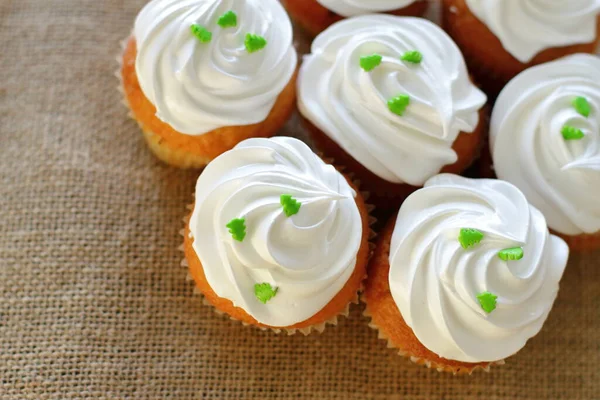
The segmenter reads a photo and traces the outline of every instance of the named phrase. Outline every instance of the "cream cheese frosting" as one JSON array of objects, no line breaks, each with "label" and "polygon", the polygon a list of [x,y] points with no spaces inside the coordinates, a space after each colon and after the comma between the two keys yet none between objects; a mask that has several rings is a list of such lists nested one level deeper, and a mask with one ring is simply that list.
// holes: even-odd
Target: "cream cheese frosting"
[{"label": "cream cheese frosting", "polygon": [[[208,282],[218,296],[231,300],[235,306],[242,308],[259,322],[274,327],[285,327],[307,320],[326,306],[344,286],[354,270],[362,238],[362,219],[354,199],[356,194],[346,180],[333,166],[326,164],[303,142],[290,137],[278,137],[271,139],[251,139],[244,141],[209,164],[197,181],[195,206],[189,225],[194,240],[193,247],[201,262]],[[233,239],[226,226],[234,218],[245,218],[246,237],[240,242]],[[268,283],[278,291],[265,305],[255,297],[254,284]],[[287,218],[280,203],[280,195],[290,195],[301,203],[299,212]]]},{"label": "cream cheese frosting", "polygon": [[[424,346],[443,358],[465,362],[487,362],[498,361],[515,353],[523,347],[527,340],[539,332],[552,307],[568,257],[568,247],[562,239],[549,233],[543,215],[528,203],[524,195],[512,184],[497,180],[476,180],[448,174],[443,174],[430,179],[423,188],[409,197],[401,207],[391,241],[389,282],[392,296],[404,319]],[[464,249],[457,239],[462,228],[477,229],[483,233],[483,240],[473,247]],[[497,255],[501,250],[521,246],[524,254],[521,260],[504,261]],[[488,314],[476,297],[486,292],[497,296],[496,308]]]},{"label": "cream cheese frosting", "polygon": [[[292,44],[292,26],[287,14],[277,0],[152,0],[144,7],[136,19],[134,33],[137,45],[136,73],[145,96],[156,106],[158,118],[183,134],[200,135],[221,127],[255,124],[264,121],[273,107],[278,96],[289,82],[297,66],[297,56]],[[248,33],[265,37],[268,46],[257,52],[248,52],[243,44]],[[210,42],[204,43],[192,34],[191,27],[194,23],[213,33]],[[237,27],[221,27],[218,23],[219,18],[229,10],[237,14]]]},{"label": "cream cheese frosting", "polygon": [[465,0],[473,14],[493,32],[501,42],[506,50],[518,60],[524,63],[531,61],[537,53],[549,48],[592,42],[596,38],[597,18],[600,12],[600,0],[570,0],[566,1],[544,0]]},{"label": "cream cheese frosting", "polygon": [[[486,102],[486,96],[471,82],[461,53],[447,34],[436,25],[424,19],[383,15],[367,15],[344,20],[333,25],[318,36],[312,44],[311,54],[305,57],[298,80],[299,95],[298,103],[301,113],[349,154],[377,176],[394,183],[406,183],[419,186],[445,166],[458,160],[452,146],[460,132],[473,132],[479,123],[479,111]],[[402,116],[389,111],[387,101],[401,94],[410,96],[410,104]],[[368,72],[361,68],[360,58],[374,54],[382,55],[381,65]],[[420,51],[423,60],[417,64],[401,60],[405,52]]]},{"label": "cream cheese frosting", "polygon": [[[592,55],[578,54],[526,70],[511,81],[501,93],[493,111],[491,123],[491,150],[495,169],[499,178],[511,182],[523,191],[531,203],[541,210],[553,230],[567,235],[592,234],[600,230],[600,58]],[[585,135],[579,140],[566,140],[561,133],[565,126],[576,128]],[[587,117],[579,113],[572,102],[579,97],[585,98],[591,111]]]},{"label": "cream cheese frosting", "polygon": [[410,5],[417,0],[317,0],[318,3],[340,15],[347,17],[363,14],[375,12],[389,11],[398,10]]}]

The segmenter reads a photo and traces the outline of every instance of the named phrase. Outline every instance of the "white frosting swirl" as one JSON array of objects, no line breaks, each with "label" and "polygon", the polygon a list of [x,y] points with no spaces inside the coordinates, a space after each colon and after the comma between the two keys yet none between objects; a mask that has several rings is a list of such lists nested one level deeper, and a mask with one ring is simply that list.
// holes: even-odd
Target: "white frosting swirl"
[{"label": "white frosting swirl", "polygon": [[[190,222],[190,229],[194,239],[193,246],[202,264],[207,281],[218,296],[228,299],[263,324],[276,327],[283,327],[307,320],[321,310],[343,287],[354,270],[362,236],[362,219],[354,199],[356,194],[342,175],[312,152],[306,144],[294,138],[278,137],[271,139],[249,139],[215,159],[204,171],[197,182],[195,207]],[[234,241],[226,226],[231,219],[245,217],[247,235],[242,242]],[[278,288],[277,295],[265,304],[258,301],[254,293],[255,283],[268,283]],[[288,219],[283,211],[280,201],[281,194],[290,194],[302,204],[299,212]]]},{"label": "white frosting swirl", "polygon": [[415,2],[417,0],[317,0],[318,3],[340,15],[347,17],[374,12],[392,11],[401,9]]},{"label": "white frosting swirl", "polygon": [[505,49],[521,62],[526,63],[530,61],[540,52],[544,49],[591,42],[596,38],[597,18],[600,11],[600,0],[466,0],[468,7],[498,38],[502,43]]},{"label": "white frosting swirl", "polygon": [[[552,229],[563,234],[574,235],[585,233],[591,234],[600,231],[600,57],[584,54],[579,54],[535,67],[525,71],[512,80],[500,95],[494,109],[491,124],[491,149],[497,176],[514,184],[524,192],[530,202],[542,211]],[[591,107],[591,114],[586,118],[576,111],[572,103],[575,97],[586,97]],[[586,137],[579,140],[565,140],[560,132],[566,124],[582,130]]]},{"label": "white frosting swirl", "polygon": [[[136,72],[142,89],[146,97],[156,106],[158,118],[170,125],[179,132],[191,135],[200,135],[221,127],[254,124],[265,120],[273,107],[278,96],[291,79],[297,64],[297,56],[292,44],[292,26],[286,13],[277,0],[154,0],[147,4],[137,17],[134,32],[137,44]],[[264,36],[268,45],[260,51],[249,53],[243,44],[247,33]],[[201,43],[191,32],[192,24],[200,24],[212,33],[212,40],[208,43]],[[222,28],[217,23],[220,16],[231,10],[237,14],[237,27]]]},{"label": "white frosting swirl", "polygon": [[[299,77],[299,107],[302,114],[330,137],[348,153],[373,173],[390,182],[420,185],[447,165],[456,162],[457,156],[452,146],[460,132],[472,132],[479,123],[479,110],[486,101],[485,95],[471,83],[462,55],[450,37],[436,25],[424,19],[383,15],[368,15],[341,21],[321,33],[312,44],[312,54],[305,58]],[[401,117],[388,110],[387,101],[401,94],[410,95],[410,104]],[[384,56],[381,65],[368,73],[360,67],[360,58],[375,53]],[[418,50],[424,56],[421,64],[412,64],[399,60],[404,52]]]},{"label": "white frosting swirl", "polygon": [[[561,238],[549,234],[543,215],[528,203],[524,195],[512,184],[497,180],[475,180],[443,173],[429,180],[424,188],[411,195],[401,207],[391,242],[389,283],[393,297],[404,319],[424,346],[443,358],[465,362],[488,362],[501,360],[515,353],[523,347],[527,340],[538,333],[546,319],[556,297],[559,283],[568,258],[568,247]],[[477,246],[464,250],[458,240],[459,232],[462,227],[478,229],[484,233],[484,238]],[[498,296],[496,309],[487,314],[478,302],[477,295],[486,291]],[[523,246],[524,257],[517,261],[502,261],[497,254],[501,249]]]}]

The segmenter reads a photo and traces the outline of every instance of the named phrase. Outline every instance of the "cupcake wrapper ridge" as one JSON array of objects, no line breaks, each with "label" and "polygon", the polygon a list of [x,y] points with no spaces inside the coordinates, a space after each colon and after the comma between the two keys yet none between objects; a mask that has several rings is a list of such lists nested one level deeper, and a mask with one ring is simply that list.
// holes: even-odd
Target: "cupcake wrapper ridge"
[{"label": "cupcake wrapper ridge", "polygon": [[368,324],[369,327],[377,331],[378,339],[386,341],[387,348],[396,350],[399,355],[409,359],[415,364],[426,367],[430,369],[434,369],[440,372],[451,373],[454,375],[466,374],[471,375],[476,371],[481,370],[481,371],[490,372],[492,365],[504,365],[505,361],[501,360],[490,363],[486,366],[477,365],[470,369],[466,368],[454,368],[438,364],[429,360],[411,355],[410,353],[401,349],[396,345],[392,341],[374,322],[364,297],[361,297],[361,301],[367,305],[364,310],[363,315],[370,320]]}]

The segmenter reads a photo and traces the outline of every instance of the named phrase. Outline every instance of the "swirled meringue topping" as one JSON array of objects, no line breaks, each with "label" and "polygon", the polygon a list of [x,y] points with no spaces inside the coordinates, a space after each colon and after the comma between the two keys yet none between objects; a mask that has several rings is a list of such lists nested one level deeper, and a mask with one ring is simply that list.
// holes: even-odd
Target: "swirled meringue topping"
[{"label": "swirled meringue topping", "polygon": [[443,358],[465,362],[488,362],[501,360],[515,353],[523,347],[527,340],[539,332],[554,302],[569,253],[567,245],[562,239],[549,234],[543,215],[528,203],[524,195],[512,184],[497,180],[473,180],[454,175],[443,174],[430,179],[423,188],[409,197],[401,207],[391,241],[389,282],[392,295],[404,319],[424,346]]},{"label": "swirled meringue topping", "polygon": [[532,60],[540,51],[550,48],[592,42],[596,38],[597,18],[600,12],[600,0],[570,0],[566,1],[540,0],[466,0],[468,7],[498,38],[502,43],[505,49],[521,62],[526,63]]},{"label": "swirled meringue topping", "polygon": [[362,236],[362,219],[354,198],[356,194],[344,178],[333,166],[326,164],[302,142],[294,138],[279,137],[271,139],[249,139],[215,159],[204,171],[197,182],[195,207],[190,222],[190,230],[194,239],[193,247],[202,264],[207,281],[218,296],[231,300],[234,305],[242,308],[259,322],[274,327],[286,327],[308,319],[324,308],[343,287],[354,270]]},{"label": "swirled meringue topping", "polygon": [[375,12],[392,11],[401,9],[415,2],[417,0],[316,0],[322,5],[338,14],[346,17],[369,13]]},{"label": "swirled meringue topping", "polygon": [[[486,96],[471,83],[462,55],[450,37],[436,25],[424,19],[383,15],[368,15],[343,20],[321,33],[312,44],[312,53],[305,58],[299,76],[299,109],[303,115],[345,150],[349,154],[376,175],[390,182],[420,185],[447,165],[457,161],[457,153],[451,148],[460,132],[473,132],[479,123],[479,111],[486,101]],[[366,70],[360,58],[373,55],[381,57],[379,64],[371,62]]]},{"label": "swirled meringue topping", "polygon": [[567,235],[592,234],[600,230],[600,57],[581,53],[529,69],[514,78],[501,93],[495,106],[491,122],[491,150],[497,176],[512,183],[524,192],[530,202],[541,210],[553,230]]},{"label": "swirled meringue topping", "polygon": [[157,108],[157,117],[181,133],[192,135],[200,135],[221,127],[254,124],[265,120],[273,107],[277,98],[293,76],[297,63],[297,56],[292,44],[292,26],[287,14],[277,0],[153,0],[146,5],[137,17],[134,33],[137,45],[136,73],[144,94]]}]

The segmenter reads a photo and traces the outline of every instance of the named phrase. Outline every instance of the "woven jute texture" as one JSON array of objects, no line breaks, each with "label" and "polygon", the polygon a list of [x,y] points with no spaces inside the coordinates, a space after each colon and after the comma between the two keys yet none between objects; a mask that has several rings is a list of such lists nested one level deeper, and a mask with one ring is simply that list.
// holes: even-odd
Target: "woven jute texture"
[{"label": "woven jute texture", "polygon": [[[362,307],[354,306],[349,318],[320,334],[287,336],[252,329],[225,319],[203,305],[179,264],[183,255],[177,250],[186,204],[190,203],[197,173],[177,170],[161,164],[150,154],[135,123],[127,117],[118,95],[115,58],[144,0],[0,0],[0,399],[151,399],[342,399],[488,399],[600,399],[600,312],[598,306],[600,290],[600,253],[571,257],[556,305],[541,333],[505,365],[472,376],[454,377],[416,366],[386,347],[362,315]],[[295,119],[285,128],[285,134],[302,135]]]}]

